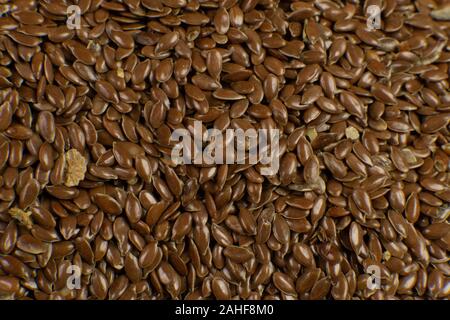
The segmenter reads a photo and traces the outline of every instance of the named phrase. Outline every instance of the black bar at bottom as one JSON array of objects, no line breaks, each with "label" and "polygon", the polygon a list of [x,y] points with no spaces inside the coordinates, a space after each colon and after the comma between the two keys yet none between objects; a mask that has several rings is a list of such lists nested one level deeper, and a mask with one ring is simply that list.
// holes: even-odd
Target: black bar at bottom
[{"label": "black bar at bottom", "polygon": [[57,319],[74,318],[82,320],[100,319],[143,320],[158,320],[167,319],[171,320],[194,319],[261,319],[302,319],[311,318],[315,320],[324,319],[354,318],[361,319],[368,317],[381,319],[398,314],[404,319],[413,319],[431,310],[434,315],[447,314],[449,305],[448,301],[0,301],[1,314],[7,315],[12,314],[15,319],[38,318],[40,314],[47,320],[53,318]]}]

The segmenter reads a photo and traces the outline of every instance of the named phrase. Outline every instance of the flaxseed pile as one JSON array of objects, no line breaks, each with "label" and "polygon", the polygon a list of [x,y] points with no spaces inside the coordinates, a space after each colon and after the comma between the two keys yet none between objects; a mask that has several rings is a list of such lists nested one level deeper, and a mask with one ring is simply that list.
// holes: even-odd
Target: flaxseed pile
[{"label": "flaxseed pile", "polygon": [[[427,0],[315,1],[261,0],[74,0],[3,0],[0,5],[0,229],[0,299],[448,299],[450,295],[450,169],[450,94],[449,90],[450,34],[450,1]],[[263,175],[259,164],[180,164],[170,157],[175,144],[169,137],[174,130],[184,128],[193,133],[195,121],[201,121],[202,133],[209,129],[280,129],[279,170],[275,175]]]}]

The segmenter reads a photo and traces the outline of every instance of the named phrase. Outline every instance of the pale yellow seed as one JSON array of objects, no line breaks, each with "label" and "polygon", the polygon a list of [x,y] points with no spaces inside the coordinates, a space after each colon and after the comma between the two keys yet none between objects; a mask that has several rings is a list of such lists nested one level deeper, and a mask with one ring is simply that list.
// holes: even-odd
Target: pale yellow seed
[{"label": "pale yellow seed", "polygon": [[348,139],[354,140],[358,140],[359,138],[359,133],[357,129],[351,126],[345,129],[345,134]]},{"label": "pale yellow seed", "polygon": [[10,12],[11,12],[12,7],[10,6],[12,5],[6,4],[2,5],[0,5],[0,14],[4,14]]},{"label": "pale yellow seed", "polygon": [[318,134],[315,128],[308,128],[305,133],[308,138],[309,138],[310,142],[312,142],[316,137],[317,139]]},{"label": "pale yellow seed", "polygon": [[124,70],[122,68],[118,68],[117,71],[117,76],[121,78],[124,78],[125,76]]},{"label": "pale yellow seed", "polygon": [[72,149],[65,153],[66,161],[66,166],[67,168],[65,185],[69,187],[77,186],[81,180],[82,181],[84,179],[87,168],[87,162],[86,160],[79,151],[75,149]]},{"label": "pale yellow seed", "polygon": [[446,5],[446,6],[436,10],[433,10],[430,15],[434,18],[438,20],[450,20],[450,5]]},{"label": "pale yellow seed", "polygon": [[9,209],[8,213],[9,213],[11,217],[17,220],[23,225],[29,229],[31,229],[33,225],[33,222],[31,218],[31,211],[25,211],[19,208],[15,207],[10,209]]}]

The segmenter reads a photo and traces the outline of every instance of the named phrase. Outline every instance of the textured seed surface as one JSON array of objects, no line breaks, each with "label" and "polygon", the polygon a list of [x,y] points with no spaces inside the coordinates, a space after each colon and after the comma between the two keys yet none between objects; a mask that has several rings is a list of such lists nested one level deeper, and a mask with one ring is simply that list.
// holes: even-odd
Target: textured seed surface
[{"label": "textured seed surface", "polygon": [[70,149],[65,155],[67,172],[66,173],[65,185],[69,187],[73,187],[78,185],[80,181],[84,179],[85,174],[87,166],[87,162],[83,156],[81,155],[79,151],[75,149]]}]

